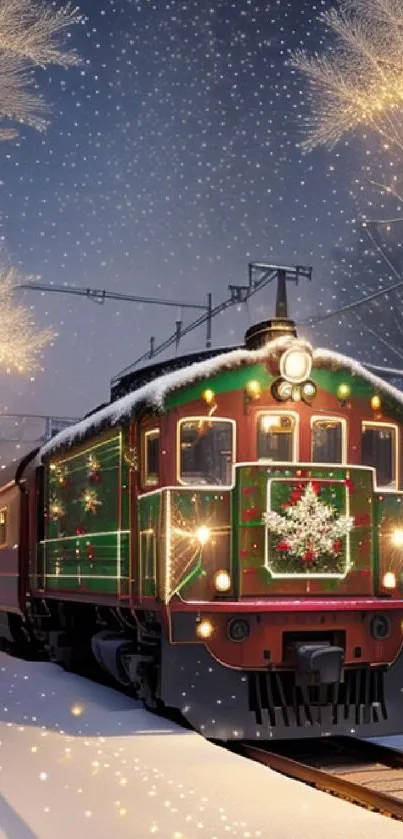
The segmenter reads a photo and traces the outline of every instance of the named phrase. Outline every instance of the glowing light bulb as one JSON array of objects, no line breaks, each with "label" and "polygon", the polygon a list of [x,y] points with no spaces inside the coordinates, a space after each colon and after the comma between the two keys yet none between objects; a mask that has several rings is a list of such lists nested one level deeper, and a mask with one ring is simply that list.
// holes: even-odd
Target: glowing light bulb
[{"label": "glowing light bulb", "polygon": [[246,390],[249,397],[256,399],[260,397],[261,395],[261,387],[259,382],[255,380],[252,380],[246,383]]},{"label": "glowing light bulb", "polygon": [[204,390],[202,396],[204,400],[207,404],[211,404],[213,402],[214,398],[215,395],[213,390],[208,388],[209,389]]},{"label": "glowing light bulb", "polygon": [[350,395],[351,394],[351,390],[350,386],[346,383],[342,383],[338,386],[337,391],[337,395],[339,399],[343,400],[347,399]]},{"label": "glowing light bulb", "polygon": [[71,712],[73,716],[81,716],[83,712],[83,708],[78,704],[74,704],[71,708]]},{"label": "glowing light bulb", "polygon": [[380,398],[378,395],[374,395],[371,399],[370,404],[372,409],[375,410],[379,410],[381,406],[382,403]]},{"label": "glowing light bulb", "polygon": [[216,574],[214,578],[214,586],[218,592],[226,592],[230,590],[231,586],[231,578],[229,573],[225,570],[219,570]]},{"label": "glowing light bulb", "polygon": [[199,622],[196,626],[196,632],[197,636],[201,639],[205,639],[210,638],[213,633],[214,629],[211,621],[207,619],[203,619],[203,620]]},{"label": "glowing light bulb", "polygon": [[196,538],[202,546],[206,544],[211,538],[211,531],[207,526],[203,525],[196,529],[195,534]]},{"label": "glowing light bulb", "polygon": [[387,589],[392,589],[396,588],[396,577],[394,573],[392,572],[389,572],[385,573],[382,579],[382,586]]},{"label": "glowing light bulb", "polygon": [[391,536],[392,543],[395,547],[402,548],[403,546],[403,529],[396,528],[392,533],[392,538]]}]

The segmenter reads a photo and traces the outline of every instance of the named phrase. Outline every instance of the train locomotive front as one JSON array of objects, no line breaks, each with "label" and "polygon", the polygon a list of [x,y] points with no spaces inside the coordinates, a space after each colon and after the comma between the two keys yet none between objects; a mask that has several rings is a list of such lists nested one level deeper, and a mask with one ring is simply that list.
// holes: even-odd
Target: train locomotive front
[{"label": "train locomotive front", "polygon": [[[8,587],[15,569],[15,584],[7,600],[3,583],[0,606],[10,634],[20,620],[25,636],[45,646],[53,659],[65,664],[83,649],[119,681],[132,686],[149,707],[176,707],[195,728],[209,738],[263,740],[335,735],[382,736],[403,731],[403,623],[402,394],[348,357],[315,349],[297,337],[291,320],[277,318],[248,330],[245,346],[149,379],[148,383],[121,382],[121,396],[74,427],[57,435],[28,466],[19,467],[18,484],[25,500],[19,512],[21,527],[29,527],[30,548],[21,540],[18,555],[9,553]],[[9,484],[0,490],[6,511]]]},{"label": "train locomotive front", "polygon": [[[364,736],[393,733],[403,730],[402,700],[403,684],[403,521],[400,486],[401,408],[392,389],[337,354],[315,353],[302,341],[281,339],[257,356],[258,363],[236,371],[238,391],[225,392],[224,378],[230,386],[231,373],[217,378],[199,395],[206,401],[208,418],[178,418],[178,476],[187,472],[187,423],[199,423],[200,462],[204,461],[203,478],[210,486],[200,487],[193,471],[194,486],[166,489],[165,495],[164,598],[169,605],[169,632],[164,644],[161,684],[165,703],[178,707],[195,727],[211,738],[281,739],[342,734]],[[237,461],[228,469],[228,450],[237,451]]]}]

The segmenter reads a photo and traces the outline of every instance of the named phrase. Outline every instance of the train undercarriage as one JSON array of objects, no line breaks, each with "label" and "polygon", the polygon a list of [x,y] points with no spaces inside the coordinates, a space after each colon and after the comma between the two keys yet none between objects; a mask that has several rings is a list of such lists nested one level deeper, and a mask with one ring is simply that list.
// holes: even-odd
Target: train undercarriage
[{"label": "train undercarriage", "polygon": [[192,727],[208,738],[227,741],[239,739],[255,740],[290,739],[350,735],[361,737],[387,736],[403,729],[403,651],[399,653],[392,665],[369,666],[366,662],[345,666],[343,648],[331,643],[329,634],[302,633],[294,639],[295,665],[287,668],[237,669],[226,666],[216,659],[203,643],[169,644],[156,612],[139,612],[80,603],[31,598],[26,618],[16,615],[1,615],[0,634],[5,644],[19,655],[53,661],[67,670],[118,685],[142,701],[149,710],[175,709]]}]

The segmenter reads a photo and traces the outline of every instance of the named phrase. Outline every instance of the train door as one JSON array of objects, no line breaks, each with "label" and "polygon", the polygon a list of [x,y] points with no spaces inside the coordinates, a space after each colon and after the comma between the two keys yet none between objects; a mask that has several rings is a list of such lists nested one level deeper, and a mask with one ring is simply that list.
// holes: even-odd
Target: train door
[{"label": "train door", "polygon": [[158,553],[159,541],[158,537],[161,515],[161,427],[159,418],[150,414],[142,417],[138,423],[137,431],[138,437],[139,467],[137,473],[137,513],[136,517],[137,533],[137,564],[138,596],[140,600],[147,602],[155,599],[158,589]]}]

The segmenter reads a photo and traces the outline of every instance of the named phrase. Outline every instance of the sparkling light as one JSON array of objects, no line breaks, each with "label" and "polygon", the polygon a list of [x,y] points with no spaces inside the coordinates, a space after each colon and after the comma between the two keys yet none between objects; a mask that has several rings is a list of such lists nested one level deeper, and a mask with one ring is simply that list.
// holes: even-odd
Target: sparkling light
[{"label": "sparkling light", "polygon": [[403,69],[401,31],[403,24],[403,6],[395,0],[341,0],[337,8],[332,8],[320,15],[320,19],[335,37],[332,49],[322,53],[313,55],[304,50],[295,51],[292,62],[304,75],[308,83],[308,92],[312,107],[312,113],[308,127],[307,136],[302,145],[309,149],[319,145],[332,146],[346,134],[360,128],[370,128],[387,138],[389,143],[403,147],[399,110],[403,103],[402,73]]},{"label": "sparkling light", "polygon": [[[31,85],[27,71],[33,66],[45,67],[54,64],[67,67],[78,63],[78,55],[73,51],[61,49],[61,41],[66,40],[67,30],[82,19],[70,2],[61,11],[33,0],[3,0],[0,10],[0,118],[7,118],[19,123],[23,123],[42,131],[46,126],[45,116],[47,111],[44,101]],[[0,139],[8,140],[18,133],[16,128],[0,129]]]},{"label": "sparkling light", "polygon": [[392,543],[395,547],[399,548],[403,547],[403,529],[399,528],[396,528],[392,533],[392,538],[391,536]]},{"label": "sparkling light", "polygon": [[339,399],[343,400],[347,399],[350,395],[351,393],[351,389],[349,385],[345,383],[342,383],[338,386],[337,391],[337,395]]},{"label": "sparkling light", "polygon": [[204,391],[202,395],[205,402],[209,405],[213,402],[214,398],[215,395],[213,390],[209,388],[205,390]]},{"label": "sparkling light", "polygon": [[371,399],[370,405],[373,410],[379,410],[382,404],[380,397],[378,395],[374,395]]},{"label": "sparkling light", "polygon": [[200,545],[204,546],[210,540],[211,536],[211,532],[210,528],[205,525],[202,525],[196,529],[195,534],[197,540],[199,541]]},{"label": "sparkling light", "polygon": [[250,380],[252,381],[247,382],[246,389],[248,396],[253,399],[258,399],[261,395],[261,387],[259,382],[255,380]]},{"label": "sparkling light", "polygon": [[22,279],[14,268],[0,264],[0,368],[8,373],[16,373],[28,374],[41,368],[40,361],[45,347],[52,341],[56,334],[51,328],[41,330],[36,328],[34,322],[31,310],[15,300],[16,287]]},{"label": "sparkling light", "polygon": [[80,716],[83,714],[84,710],[82,706],[78,704],[74,704],[71,708],[71,712],[73,716]]}]

